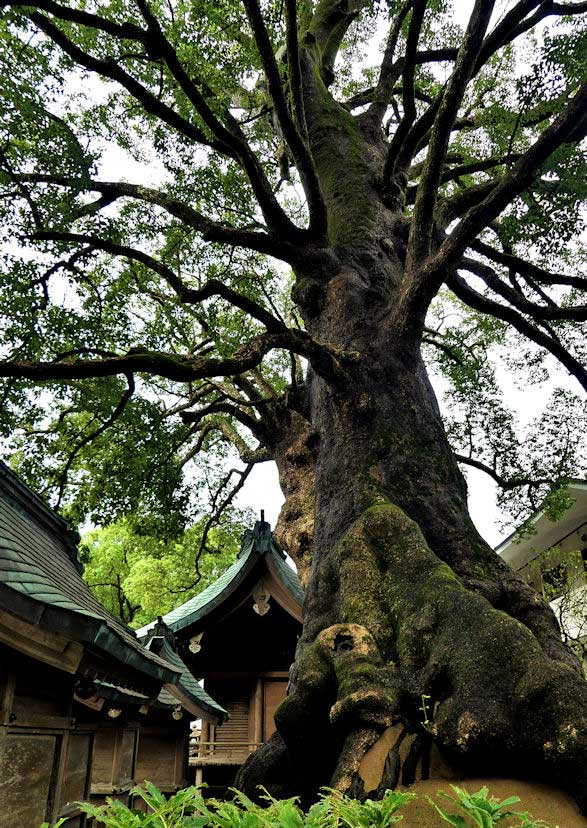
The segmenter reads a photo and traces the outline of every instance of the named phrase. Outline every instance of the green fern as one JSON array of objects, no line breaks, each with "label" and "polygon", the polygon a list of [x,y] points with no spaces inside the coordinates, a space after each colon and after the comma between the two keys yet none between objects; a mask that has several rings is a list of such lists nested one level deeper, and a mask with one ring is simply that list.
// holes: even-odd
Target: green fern
[{"label": "green fern", "polygon": [[[146,805],[147,811],[130,808],[118,800],[108,798],[105,804],[99,806],[87,803],[78,803],[81,811],[94,819],[96,825],[108,828],[391,828],[404,818],[399,812],[406,803],[415,798],[413,793],[387,790],[380,801],[368,799],[363,802],[347,797],[335,789],[324,788],[319,799],[305,814],[296,797],[279,801],[262,788],[262,804],[254,802],[239,790],[231,789],[233,800],[204,799],[200,789],[192,786],[167,797],[150,782],[145,782],[143,786],[135,787],[130,793]],[[512,796],[501,801],[490,795],[486,786],[473,795],[460,788],[452,785],[454,796],[442,793],[461,813],[449,813],[428,798],[442,820],[455,828],[494,828],[504,819],[512,817],[520,820],[516,828],[548,828],[546,823],[531,818],[528,814],[511,810],[511,806],[519,802],[519,797]],[[66,823],[66,819],[61,819],[51,827],[58,828]],[[48,822],[40,828],[51,828]],[[409,828],[418,828],[410,823]]]},{"label": "green fern", "polygon": [[442,809],[428,796],[428,800],[445,822],[449,823],[454,828],[493,828],[504,819],[517,818],[521,820],[515,828],[548,828],[548,824],[540,820],[533,819],[528,813],[510,810],[510,806],[520,802],[519,796],[511,796],[501,801],[490,795],[487,787],[483,787],[476,794],[471,794],[459,787],[451,785],[456,797],[441,791],[440,795],[454,803],[465,815],[449,813]]}]

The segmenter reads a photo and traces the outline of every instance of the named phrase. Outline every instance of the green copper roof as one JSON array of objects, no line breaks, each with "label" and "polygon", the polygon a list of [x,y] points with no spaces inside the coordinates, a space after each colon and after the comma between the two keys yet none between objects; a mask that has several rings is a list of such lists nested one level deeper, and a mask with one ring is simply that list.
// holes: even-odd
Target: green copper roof
[{"label": "green copper roof", "polygon": [[110,657],[154,679],[164,682],[174,682],[178,680],[179,669],[143,647],[132,630],[111,614],[97,601],[81,578],[79,561],[68,525],[47,507],[0,460],[0,607],[34,624],[100,650]]},{"label": "green copper roof", "polygon": [[290,566],[282,555],[278,555],[272,554],[272,562],[277,572],[279,578],[290,594],[301,606],[304,600],[304,591],[296,571]]},{"label": "green copper roof", "polygon": [[[200,593],[182,605],[163,616],[163,621],[175,632],[183,629],[202,619],[231,596],[263,556],[269,556],[276,573],[286,590],[300,605],[303,603],[304,593],[296,572],[287,564],[284,554],[273,537],[269,524],[264,521],[257,521],[253,530],[248,530],[244,533],[240,552],[237,561],[230,567],[213,583]],[[152,622],[137,631],[139,637],[145,637],[157,622]]]}]

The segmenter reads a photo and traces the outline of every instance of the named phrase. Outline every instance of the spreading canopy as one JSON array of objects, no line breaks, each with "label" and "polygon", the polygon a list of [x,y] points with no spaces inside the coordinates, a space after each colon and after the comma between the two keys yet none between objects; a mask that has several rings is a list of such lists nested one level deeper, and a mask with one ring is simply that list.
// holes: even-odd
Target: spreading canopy
[{"label": "spreading canopy", "polygon": [[[386,150],[374,185],[384,206],[400,216],[401,238],[380,242],[402,248],[405,268],[392,312],[407,337],[419,336],[446,389],[449,432],[460,461],[487,470],[520,508],[520,489],[534,496],[559,479],[584,471],[581,448],[586,412],[577,394],[587,387],[584,215],[587,117],[587,3],[517,0],[501,8],[485,0],[452,7],[441,0],[210,1],[2,2],[0,160],[3,261],[0,338],[3,436],[23,474],[43,479],[74,517],[104,521],[131,512],[171,533],[206,502],[218,516],[229,506],[255,464],[271,459],[307,369],[341,387],[356,354],[308,334],[297,308],[301,283],[318,294],[338,268],[339,253],[370,229],[371,211],[360,211],[361,194],[345,185],[346,168],[316,157],[315,95],[323,112],[353,135],[385,137]],[[500,394],[494,356],[540,381],[556,359],[573,381],[555,392],[549,412],[534,423],[534,438],[520,434]],[[226,453],[236,451],[243,463],[227,472]]]}]

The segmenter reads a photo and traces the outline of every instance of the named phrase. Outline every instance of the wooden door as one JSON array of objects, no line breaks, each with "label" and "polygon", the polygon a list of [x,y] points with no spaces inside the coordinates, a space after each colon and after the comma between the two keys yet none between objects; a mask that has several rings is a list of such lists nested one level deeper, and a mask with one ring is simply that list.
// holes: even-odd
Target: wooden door
[{"label": "wooden door", "polygon": [[265,679],[263,683],[263,741],[267,741],[276,730],[274,718],[275,711],[286,695],[287,683],[287,679]]}]

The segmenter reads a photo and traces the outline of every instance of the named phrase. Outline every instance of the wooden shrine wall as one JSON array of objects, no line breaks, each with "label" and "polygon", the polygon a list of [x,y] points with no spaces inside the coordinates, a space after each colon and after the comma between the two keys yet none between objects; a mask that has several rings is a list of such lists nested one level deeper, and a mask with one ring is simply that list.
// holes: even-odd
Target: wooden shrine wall
[{"label": "wooden shrine wall", "polygon": [[135,722],[118,724],[114,722],[102,721],[95,725],[95,731],[91,783],[91,802],[101,803],[107,795],[128,802],[130,789],[135,785],[135,771],[139,725]]},{"label": "wooden shrine wall", "polygon": [[67,828],[78,828],[82,823],[80,814],[72,803],[88,797],[93,734],[90,730],[76,724],[72,716],[73,677],[0,646],[0,803],[0,828],[36,828],[45,820],[53,822],[58,816],[68,816]]},{"label": "wooden shrine wall", "polygon": [[[189,719],[185,718],[176,724],[166,726],[162,724],[153,725],[145,724],[141,727],[135,777],[138,785],[142,784],[146,780],[153,782],[159,789],[166,793],[171,793],[187,784],[188,768],[189,732]],[[171,715],[167,712],[167,717],[171,720]]]}]

